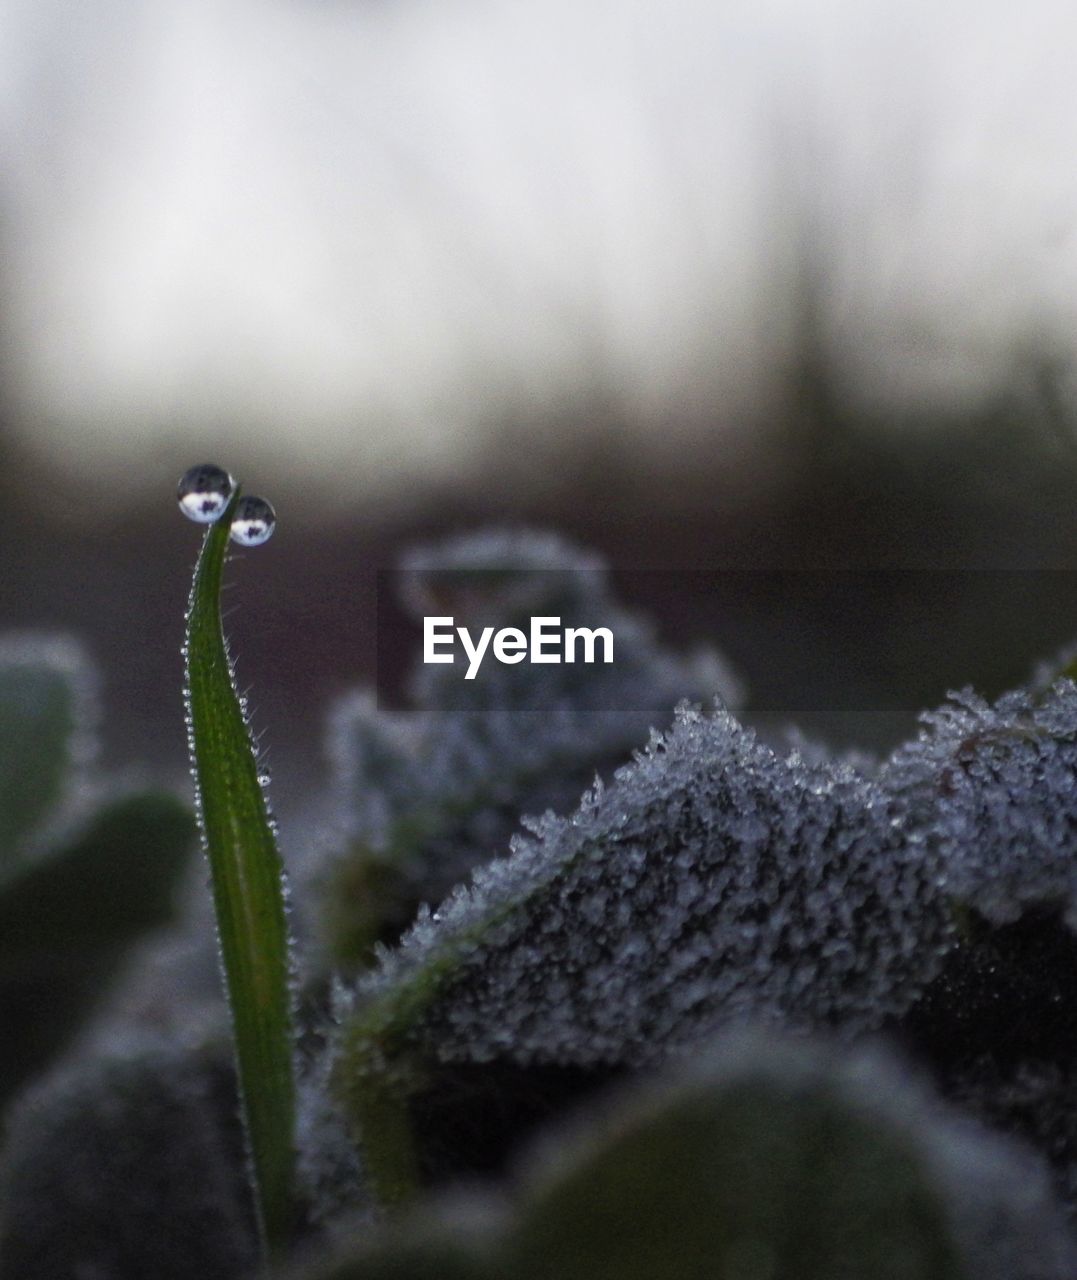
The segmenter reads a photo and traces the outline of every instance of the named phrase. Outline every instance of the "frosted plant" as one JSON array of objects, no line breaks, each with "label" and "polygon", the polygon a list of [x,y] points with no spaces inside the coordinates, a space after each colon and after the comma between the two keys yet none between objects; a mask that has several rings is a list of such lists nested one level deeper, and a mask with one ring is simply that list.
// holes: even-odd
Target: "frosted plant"
[{"label": "frosted plant", "polygon": [[256,1262],[255,1237],[249,1214],[233,1074],[219,1060],[143,1039],[96,1061],[81,1060],[46,1077],[20,1098],[11,1113],[3,1159],[0,1244],[5,1273],[41,1280],[69,1280],[72,1276],[149,1277],[182,1280],[195,1274],[205,1280],[230,1280],[251,1270]]},{"label": "frosted plant", "polygon": [[331,1233],[340,1219],[350,1219],[353,1224],[360,1213],[374,1220],[377,1216],[376,1206],[366,1186],[361,1161],[344,1119],[332,1100],[328,1077],[330,1058],[324,1050],[323,1036],[314,1030],[309,1038],[319,1042],[310,1044],[297,1080],[297,1182],[312,1225]]},{"label": "frosted plant", "polygon": [[997,925],[1014,921],[1031,905],[1060,908],[1072,928],[1077,922],[1077,686],[1063,678],[1036,697],[1025,691],[1010,692],[991,705],[968,689],[955,694],[939,709],[923,716],[919,738],[897,750],[880,770],[879,781],[894,795],[923,837],[937,846],[946,869],[949,894]]},{"label": "frosted plant", "polygon": [[945,1086],[946,1095],[996,1130],[1020,1136],[1041,1151],[1053,1168],[1055,1187],[1072,1218],[1077,1218],[1077,1067],[1071,1062],[1064,1065],[1029,1058],[1012,1065],[1002,1065],[992,1055],[984,1055],[951,1075]]},{"label": "frosted plant", "polygon": [[354,1219],[332,1254],[294,1272],[296,1280],[451,1276],[466,1280],[587,1280],[594,1276],[691,1280],[703,1275],[881,1280],[1070,1280],[1077,1255],[1040,1160],[1025,1148],[991,1134],[940,1104],[890,1055],[740,1031],[700,1045],[692,1059],[612,1097],[566,1132],[547,1132],[508,1188],[439,1199],[374,1233],[365,1219]]},{"label": "frosted plant", "polygon": [[4,1050],[0,1060],[0,1101],[37,1071],[70,1040],[107,989],[130,946],[174,916],[174,888],[192,851],[193,821],[185,806],[170,794],[113,778],[93,766],[97,748],[94,671],[79,647],[65,638],[36,634],[0,635],[0,1024],[4,1029]]},{"label": "frosted plant", "polygon": [[165,1036],[172,1042],[198,1048],[227,1034],[227,1007],[222,992],[211,901],[206,893],[204,869],[197,863],[188,867],[176,894],[176,918],[133,947],[115,981],[103,996],[87,1029],[72,1049],[97,1055],[108,1050],[117,1038],[134,1034]]},{"label": "frosted plant", "polygon": [[1077,1021],[1077,997],[1072,978],[1077,960],[1077,687],[1068,679],[1057,679],[1058,661],[1037,671],[1028,689],[1009,693],[991,704],[967,689],[955,694],[940,708],[923,716],[919,737],[896,750],[879,772],[879,784],[891,791],[911,829],[935,849],[944,866],[947,888],[962,922],[959,943],[951,952],[940,975],[904,1027],[916,1049],[933,1064],[944,1090],[994,1126],[1029,1138],[1052,1161],[1058,1186],[1071,1207],[1077,1203],[1077,1141],[1073,1124],[1073,1047]]},{"label": "frosted plant", "polygon": [[616,774],[612,787],[597,786],[570,818],[543,817],[506,857],[482,868],[433,915],[424,915],[377,972],[360,980],[338,1049],[337,1082],[362,1132],[371,1097],[425,1089],[434,1066],[502,1060],[526,1065],[639,1066],[688,1048],[717,1025],[748,1017],[802,1028],[836,1026],[851,1034],[867,1032],[905,1011],[936,972],[950,936],[949,914],[929,844],[911,837],[887,793],[845,766],[812,765],[773,753],[719,706],[711,717],[682,706],[674,728]]},{"label": "frosted plant", "polygon": [[324,898],[334,959],[345,966],[369,958],[373,941],[394,941],[423,901],[436,904],[479,863],[505,850],[522,813],[572,809],[598,770],[620,764],[656,723],[667,724],[674,705],[683,697],[721,697],[731,706],[741,699],[738,683],[718,655],[706,652],[683,658],[666,651],[646,624],[615,601],[602,560],[547,534],[521,532],[474,535],[412,553],[404,561],[401,592],[413,615],[450,615],[462,626],[511,626],[535,615],[561,616],[564,625],[610,626],[617,644],[614,664],[505,665],[484,663],[474,681],[465,681],[458,666],[420,665],[411,687],[416,711],[396,715],[378,711],[369,695],[354,695],[337,708],[330,735],[340,818],[324,840]]}]

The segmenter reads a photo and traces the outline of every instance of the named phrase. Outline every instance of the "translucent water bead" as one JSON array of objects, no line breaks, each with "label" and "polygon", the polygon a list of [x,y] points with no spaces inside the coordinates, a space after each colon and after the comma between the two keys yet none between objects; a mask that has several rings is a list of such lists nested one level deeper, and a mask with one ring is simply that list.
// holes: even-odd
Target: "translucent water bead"
[{"label": "translucent water bead", "polygon": [[178,482],[177,497],[181,511],[191,520],[201,523],[212,523],[221,517],[236,485],[233,479],[224,469],[209,463],[191,467]]},{"label": "translucent water bead", "polygon": [[243,496],[237,504],[230,531],[230,538],[242,546],[257,546],[267,541],[275,530],[276,518],[273,508],[267,500],[254,496]]}]

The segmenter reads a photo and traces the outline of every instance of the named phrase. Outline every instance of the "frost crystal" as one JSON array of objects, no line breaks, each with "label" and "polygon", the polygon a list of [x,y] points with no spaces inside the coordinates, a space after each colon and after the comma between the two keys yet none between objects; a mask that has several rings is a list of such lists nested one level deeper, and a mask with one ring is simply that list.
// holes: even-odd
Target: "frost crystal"
[{"label": "frost crystal", "polygon": [[308,1031],[310,1043],[301,1060],[297,1080],[296,1150],[297,1160],[297,1179],[312,1225],[331,1232],[337,1219],[344,1218],[353,1225],[361,1216],[366,1223],[377,1219],[377,1209],[365,1184],[359,1155],[348,1133],[345,1119],[332,1099],[327,1076],[330,1060],[324,1049],[324,1033],[333,1023],[331,1014],[321,1026]]},{"label": "frost crystal", "polygon": [[609,790],[598,785],[570,819],[547,816],[533,826],[534,837],[515,840],[512,855],[476,871],[472,887],[458,890],[433,917],[423,917],[378,972],[360,982],[356,1025],[376,1035],[388,1025],[401,1032],[403,1046],[445,1061],[509,1060],[569,1064],[642,1063],[692,1043],[717,1023],[749,1017],[803,1027],[834,1024],[861,1033],[904,1011],[937,969],[949,937],[948,915],[928,846],[907,831],[889,796],[849,768],[778,757],[719,706],[711,717],[681,706],[674,729],[618,772]]},{"label": "frost crystal", "polygon": [[1060,680],[1037,700],[1026,692],[1009,693],[991,705],[967,689],[951,696],[951,701],[923,718],[919,738],[896,751],[880,772],[880,783],[893,792],[909,818],[940,849],[951,895],[997,925],[1014,921],[1030,906],[1061,907],[1071,928],[1077,925],[1077,688],[1071,680]]}]

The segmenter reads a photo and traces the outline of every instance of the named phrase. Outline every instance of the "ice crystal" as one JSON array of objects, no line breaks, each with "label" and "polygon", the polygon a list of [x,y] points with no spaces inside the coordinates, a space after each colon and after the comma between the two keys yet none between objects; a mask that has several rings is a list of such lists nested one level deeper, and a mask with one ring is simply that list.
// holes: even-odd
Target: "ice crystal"
[{"label": "ice crystal", "polygon": [[348,1131],[345,1118],[331,1096],[328,1078],[330,1059],[325,1051],[324,1038],[330,1024],[326,1022],[320,1027],[310,1029],[308,1044],[297,1077],[297,1112],[296,1121],[297,1179],[312,1222],[320,1228],[332,1231],[335,1221],[348,1212],[353,1222],[360,1212],[373,1219],[376,1215],[374,1203],[365,1186],[360,1158]]},{"label": "ice crystal", "polygon": [[911,822],[939,849],[953,897],[998,925],[1015,921],[1029,906],[1061,907],[1071,928],[1077,923],[1077,686],[1063,678],[1037,697],[1026,691],[1010,692],[992,705],[968,689],[955,694],[939,709],[923,716],[919,738],[896,751],[882,768],[879,781],[897,797]]},{"label": "ice crystal", "polygon": [[711,717],[682,706],[673,729],[618,772],[611,787],[597,786],[569,819],[545,815],[508,856],[483,867],[432,916],[422,916],[396,953],[384,955],[381,969],[360,983],[354,1024],[375,1034],[393,1025],[405,1046],[430,1059],[578,1064],[646,1062],[692,1043],[718,1023],[748,1016],[802,1027],[837,1025],[861,1033],[904,1011],[936,970],[949,936],[948,916],[930,846],[908,830],[888,794],[846,766],[811,764],[772,752],[719,706]]}]

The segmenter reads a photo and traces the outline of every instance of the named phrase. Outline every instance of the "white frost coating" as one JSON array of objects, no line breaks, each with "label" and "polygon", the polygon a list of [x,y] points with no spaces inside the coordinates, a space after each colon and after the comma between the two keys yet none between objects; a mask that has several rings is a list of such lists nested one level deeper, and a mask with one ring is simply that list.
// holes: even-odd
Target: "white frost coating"
[{"label": "white frost coating", "polygon": [[998,925],[1014,921],[1030,905],[1061,906],[1071,929],[1077,925],[1077,687],[1069,680],[1060,680],[1037,701],[1025,691],[1011,692],[991,705],[968,689],[951,695],[951,701],[923,717],[919,738],[895,751],[880,773],[880,783],[891,791],[926,838],[937,845],[946,867],[950,893]]},{"label": "white frost coating", "polygon": [[359,985],[358,1002],[387,999],[448,957],[451,974],[412,1023],[411,1038],[418,1048],[447,1060],[510,1059],[568,1063],[645,1062],[692,1043],[716,1024],[749,1017],[799,1026],[837,1025],[861,1033],[904,1011],[936,972],[951,933],[931,848],[907,829],[888,794],[846,766],[810,765],[774,754],[719,706],[710,718],[682,705],[674,728],[618,773],[611,788],[595,787],[570,819],[548,815],[533,824],[534,837],[514,840],[512,854],[475,871],[471,887],[460,889],[432,916],[422,915],[397,951]]},{"label": "white frost coating", "polygon": [[347,1229],[353,1229],[360,1218],[366,1223],[375,1221],[379,1215],[376,1201],[366,1188],[360,1157],[349,1135],[343,1118],[332,1102],[328,1078],[329,1058],[323,1054],[312,1062],[297,1080],[296,1148],[298,1181],[313,1220],[321,1229],[332,1231],[345,1212]]}]

